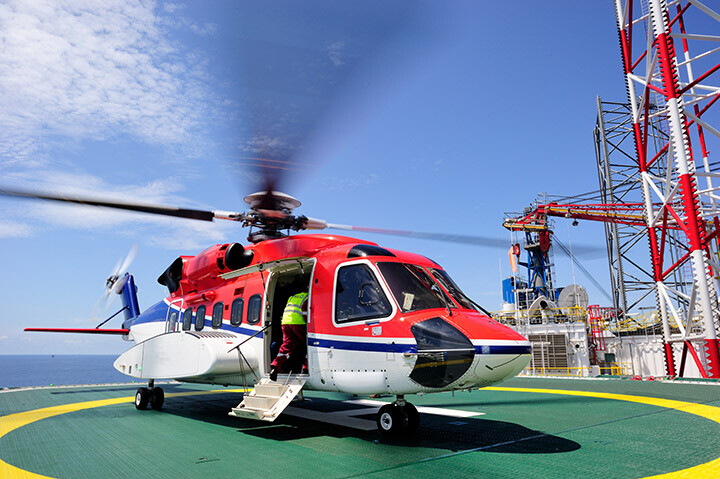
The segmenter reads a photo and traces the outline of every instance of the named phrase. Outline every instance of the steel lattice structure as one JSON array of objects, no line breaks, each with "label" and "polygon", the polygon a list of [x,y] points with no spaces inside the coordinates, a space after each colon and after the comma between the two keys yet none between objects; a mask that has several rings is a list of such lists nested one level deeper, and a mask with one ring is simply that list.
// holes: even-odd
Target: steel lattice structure
[{"label": "steel lattice structure", "polygon": [[[720,138],[720,131],[709,123],[713,106],[720,97],[717,72],[720,68],[718,43],[719,37],[711,34],[720,31],[720,15],[698,0],[682,1],[649,0],[645,2],[615,0],[623,68],[632,120],[632,132],[635,148],[634,154],[644,207],[645,225],[650,250],[653,288],[662,320],[667,374],[677,374],[673,343],[683,343],[681,370],[687,351],[691,353],[703,376],[720,377],[720,347],[718,343],[720,324],[716,278],[720,266],[711,253],[711,243],[720,231],[717,185],[720,174],[710,171],[709,144]],[[692,267],[693,283],[689,294],[672,286],[672,279],[686,263]],[[667,121],[667,137],[657,151],[652,143],[655,139],[653,122],[655,118]],[[683,256],[671,259],[669,243],[676,240]],[[669,234],[671,220],[680,227],[677,235]],[[674,317],[679,332],[671,331],[670,317]],[[660,163],[664,164],[664,177],[656,173]],[[678,304],[687,304],[684,311]]]},{"label": "steel lattice structure", "polygon": [[[623,215],[605,222],[605,229],[614,309],[626,315],[638,313],[641,306],[647,304],[647,299],[654,291],[655,283],[647,252],[647,223],[645,219],[645,205],[642,201],[642,179],[635,154],[633,122],[631,106],[627,103],[605,102],[597,98],[598,115],[594,135],[601,201]],[[678,296],[675,308],[687,314],[689,303],[687,299],[692,289],[692,274],[688,264],[683,268],[676,268],[665,280],[665,285],[683,294]],[[647,148],[652,148],[653,156],[662,149],[668,140],[667,121],[660,116],[653,116],[648,126]],[[667,225],[666,254],[673,264],[684,255],[677,222],[670,218]],[[650,174],[656,177],[666,177],[667,162],[657,161],[650,168]],[[657,203],[653,208],[661,208],[663,204]]]}]

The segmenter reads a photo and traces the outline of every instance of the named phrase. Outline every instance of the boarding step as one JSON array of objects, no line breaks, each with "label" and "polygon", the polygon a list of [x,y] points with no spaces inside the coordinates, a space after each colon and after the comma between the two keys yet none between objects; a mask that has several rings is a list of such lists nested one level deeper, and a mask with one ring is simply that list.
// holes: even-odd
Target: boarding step
[{"label": "boarding step", "polygon": [[275,420],[285,409],[300,391],[307,380],[301,379],[291,375],[285,377],[279,382],[273,381],[268,378],[263,378],[257,383],[252,391],[244,396],[242,402],[228,414],[231,416],[253,419],[263,420],[271,422]]}]

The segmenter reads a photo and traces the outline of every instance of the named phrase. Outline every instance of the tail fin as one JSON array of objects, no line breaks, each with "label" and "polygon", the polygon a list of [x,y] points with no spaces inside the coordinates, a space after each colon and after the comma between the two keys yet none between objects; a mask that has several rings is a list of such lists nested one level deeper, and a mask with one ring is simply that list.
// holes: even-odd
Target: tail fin
[{"label": "tail fin", "polygon": [[128,329],[136,317],[139,316],[140,312],[137,295],[137,288],[134,282],[133,276],[128,273],[125,273],[126,279],[122,288],[118,294],[120,294],[123,307],[124,317],[123,328]]}]

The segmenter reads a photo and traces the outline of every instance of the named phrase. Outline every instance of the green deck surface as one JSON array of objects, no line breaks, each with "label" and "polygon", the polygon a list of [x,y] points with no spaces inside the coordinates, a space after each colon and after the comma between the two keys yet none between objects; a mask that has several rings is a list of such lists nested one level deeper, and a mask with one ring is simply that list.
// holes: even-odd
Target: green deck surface
[{"label": "green deck surface", "polygon": [[[283,414],[274,424],[229,417],[226,413],[241,400],[241,393],[226,393],[167,397],[163,411],[137,411],[131,402],[80,410],[42,419],[15,429],[0,438],[0,460],[24,470],[56,478],[137,478],[262,477],[275,478],[364,477],[381,478],[416,477],[532,477],[637,478],[684,469],[720,458],[720,424],[693,414],[651,405],[608,399],[533,392],[476,390],[471,392],[446,393],[407,397],[413,404],[485,413],[479,417],[461,418],[421,413],[421,427],[413,439],[382,439],[377,431],[365,431]],[[515,378],[501,387],[590,391],[662,398],[720,407],[720,385],[614,380],[579,380]],[[133,397],[137,385],[22,390],[0,393],[0,416],[52,406],[119,397]],[[349,395],[308,392],[304,403],[291,406],[329,413],[360,408],[342,401],[355,398]],[[166,394],[219,389],[195,385],[163,384]],[[373,413],[358,417],[374,421]]]}]

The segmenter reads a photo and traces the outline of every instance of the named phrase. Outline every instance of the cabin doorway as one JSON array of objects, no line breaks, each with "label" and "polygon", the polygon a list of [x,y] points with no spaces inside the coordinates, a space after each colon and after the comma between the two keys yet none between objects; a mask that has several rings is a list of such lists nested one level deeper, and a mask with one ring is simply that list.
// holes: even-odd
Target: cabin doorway
[{"label": "cabin doorway", "polygon": [[[278,266],[272,270],[268,283],[266,309],[266,326],[269,322],[269,327],[264,337],[265,341],[264,345],[266,353],[265,372],[269,372],[271,364],[276,357],[283,342],[282,319],[289,297],[301,292],[308,293],[308,304],[306,321],[310,323],[311,285],[311,281],[314,264],[314,260],[306,259],[299,259],[289,264],[285,264]],[[294,349],[285,365],[287,371],[279,371],[280,374],[289,373],[300,373],[306,361],[307,347],[307,334],[303,346]]]}]

